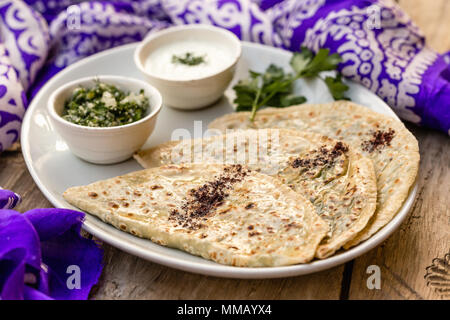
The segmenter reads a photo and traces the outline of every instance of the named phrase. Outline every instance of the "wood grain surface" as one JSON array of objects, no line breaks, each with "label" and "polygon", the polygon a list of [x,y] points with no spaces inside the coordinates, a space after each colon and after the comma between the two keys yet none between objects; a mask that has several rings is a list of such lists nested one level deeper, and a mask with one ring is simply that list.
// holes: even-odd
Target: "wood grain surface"
[{"label": "wood grain surface", "polygon": [[[364,255],[345,265],[311,275],[281,279],[263,280],[237,280],[216,278],[192,274],[172,269],[146,261],[104,244],[104,269],[98,284],[91,293],[91,299],[449,299],[448,291],[440,291],[435,282],[429,282],[425,275],[429,266],[440,263],[450,272],[450,266],[442,261],[450,249],[450,139],[442,133],[407,125],[420,143],[421,163],[418,181],[419,191],[412,210],[403,225],[383,244]],[[403,7],[425,33],[428,43],[440,53],[450,49],[450,38],[447,33],[450,28],[450,0],[399,0],[399,4]],[[23,212],[36,207],[52,207],[36,186],[26,168],[22,155],[19,151],[5,152],[0,155],[0,186],[13,190],[22,195],[23,199],[17,210]],[[369,290],[367,284],[368,275],[367,268],[372,265],[378,266],[381,271],[381,288]]]}]

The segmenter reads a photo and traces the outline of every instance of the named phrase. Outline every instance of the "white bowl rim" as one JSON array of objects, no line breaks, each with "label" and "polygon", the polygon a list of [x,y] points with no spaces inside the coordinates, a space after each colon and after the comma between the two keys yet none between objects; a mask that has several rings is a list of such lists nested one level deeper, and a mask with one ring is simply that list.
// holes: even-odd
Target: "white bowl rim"
[{"label": "white bowl rim", "polygon": [[[113,75],[99,75],[97,76],[90,76],[77,79],[66,83],[54,91],[49,97],[47,104],[47,108],[50,115],[53,119],[62,124],[70,127],[86,131],[108,131],[121,130],[144,123],[158,114],[162,107],[162,96],[158,89],[146,82],[139,79]],[[99,80],[106,83],[110,80],[118,80],[130,83],[133,82],[149,89],[152,93],[156,95],[158,103],[154,106],[151,105],[149,100],[149,108],[151,108],[151,112],[141,119],[137,121],[125,125],[106,127],[92,127],[75,124],[66,120],[55,111],[55,103],[56,97],[72,86],[96,80]]]},{"label": "white bowl rim", "polygon": [[[226,29],[206,24],[193,24],[191,25],[182,25],[174,26],[151,33],[140,42],[136,48],[133,56],[135,64],[140,71],[146,75],[155,79],[169,83],[185,84],[190,82],[194,82],[208,80],[217,76],[237,64],[242,54],[242,42],[234,33]],[[237,51],[233,61],[214,73],[204,77],[189,79],[173,79],[165,78],[153,73],[149,72],[145,69],[144,65],[139,56],[144,47],[156,39],[171,33],[173,33],[186,30],[206,30],[219,33],[228,38],[237,45],[234,47]]]}]

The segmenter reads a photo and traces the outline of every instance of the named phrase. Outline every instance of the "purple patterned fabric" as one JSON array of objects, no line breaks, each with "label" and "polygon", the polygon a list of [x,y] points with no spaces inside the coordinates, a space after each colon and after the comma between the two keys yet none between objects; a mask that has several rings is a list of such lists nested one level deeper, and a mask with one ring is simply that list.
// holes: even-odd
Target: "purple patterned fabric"
[{"label": "purple patterned fabric", "polygon": [[45,61],[49,47],[49,35],[46,21],[40,15],[25,4],[20,1],[2,1],[0,4],[0,31],[2,36],[0,43],[0,152],[10,147],[19,137],[21,122],[27,105],[27,101],[25,93],[34,81],[37,73],[42,67]]},{"label": "purple patterned fabric", "polygon": [[48,79],[67,66],[80,59],[105,49],[140,40],[149,32],[154,32],[172,25],[196,23],[212,24],[232,31],[243,40],[258,42],[291,50],[297,50],[302,44],[314,50],[324,47],[341,54],[345,60],[339,68],[345,76],[364,85],[387,102],[402,119],[450,134],[450,78],[449,55],[440,55],[425,45],[425,40],[421,32],[393,0],[143,0],[128,1],[124,0],[96,1],[64,0],[27,0],[23,1],[1,1],[0,9],[2,41],[0,45],[0,152],[10,146],[19,136],[21,121],[27,106],[27,96],[32,97]]},{"label": "purple patterned fabric", "polygon": [[23,299],[32,300],[55,299],[86,299],[93,285],[98,281],[102,268],[102,252],[94,242],[80,236],[80,230],[84,213],[63,209],[35,209],[22,214],[12,210],[0,210],[0,300],[12,300]]}]

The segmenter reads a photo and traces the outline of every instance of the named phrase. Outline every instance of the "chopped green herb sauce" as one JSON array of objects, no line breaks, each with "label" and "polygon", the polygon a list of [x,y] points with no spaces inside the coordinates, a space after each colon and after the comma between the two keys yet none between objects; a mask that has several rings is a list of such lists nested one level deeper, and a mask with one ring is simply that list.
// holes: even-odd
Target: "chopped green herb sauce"
[{"label": "chopped green herb sauce", "polygon": [[91,127],[109,127],[125,125],[139,120],[144,117],[149,106],[149,102],[142,89],[138,94],[124,92],[113,85],[107,84],[97,81],[94,87],[90,88],[86,88],[81,86],[74,89],[72,97],[65,102],[64,109],[62,117],[66,120],[75,124]]},{"label": "chopped green herb sauce", "polygon": [[176,64],[177,63],[184,64],[190,66],[195,66],[205,62],[205,60],[203,56],[195,56],[194,53],[188,52],[187,52],[183,55],[178,55],[180,56],[174,55],[172,57],[172,63]]}]

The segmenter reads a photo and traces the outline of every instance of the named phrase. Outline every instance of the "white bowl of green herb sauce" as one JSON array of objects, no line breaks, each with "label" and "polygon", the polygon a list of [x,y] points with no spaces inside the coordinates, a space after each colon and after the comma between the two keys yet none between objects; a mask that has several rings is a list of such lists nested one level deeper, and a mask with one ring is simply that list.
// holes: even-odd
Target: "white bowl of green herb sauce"
[{"label": "white bowl of green herb sauce", "polygon": [[137,67],[143,74],[148,82],[160,90],[166,105],[180,109],[197,109],[205,107],[214,103],[221,97],[233,78],[236,66],[241,54],[241,42],[233,33],[227,30],[213,26],[201,25],[178,26],[173,27],[151,34],[142,41],[135,51],[134,60]]},{"label": "white bowl of green herb sauce", "polygon": [[144,144],[153,131],[156,123],[157,117],[162,105],[162,97],[158,90],[144,81],[120,76],[99,76],[83,78],[67,83],[53,92],[48,101],[48,110],[52,124],[56,130],[65,141],[72,152],[77,156],[89,162],[100,164],[108,164],[120,162],[127,159]]}]

